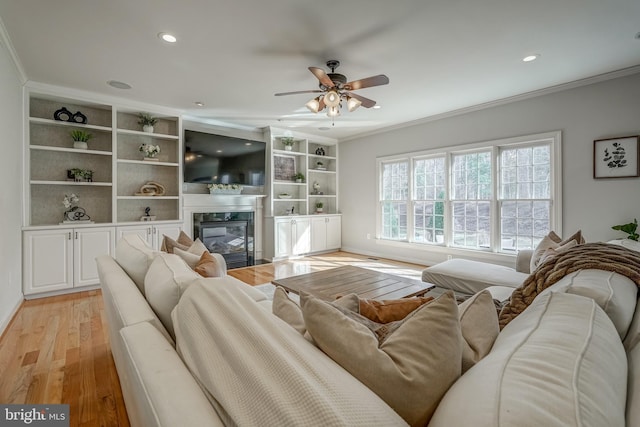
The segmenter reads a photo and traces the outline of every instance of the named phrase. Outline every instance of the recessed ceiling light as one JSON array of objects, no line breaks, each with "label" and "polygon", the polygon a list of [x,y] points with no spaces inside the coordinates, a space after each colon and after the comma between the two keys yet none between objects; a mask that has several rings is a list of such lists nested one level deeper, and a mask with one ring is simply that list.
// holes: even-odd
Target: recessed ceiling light
[{"label": "recessed ceiling light", "polygon": [[158,34],[158,37],[162,39],[164,41],[170,43],[175,43],[177,42],[177,38],[174,35],[167,33],[162,32]]},{"label": "recessed ceiling light", "polygon": [[530,62],[534,61],[540,57],[540,54],[533,54],[527,56],[522,59],[523,62]]},{"label": "recessed ceiling light", "polygon": [[319,127],[318,130],[325,131],[330,130],[330,128],[328,127]]},{"label": "recessed ceiling light", "polygon": [[108,81],[107,82],[108,85],[118,89],[131,89],[132,87],[128,84],[123,82],[112,80]]},{"label": "recessed ceiling light", "polygon": [[371,108],[375,109],[381,109],[381,106],[380,105],[376,105]]},{"label": "recessed ceiling light", "polygon": [[195,105],[199,107],[203,107],[205,105],[204,103],[200,101],[198,101],[194,102]]}]

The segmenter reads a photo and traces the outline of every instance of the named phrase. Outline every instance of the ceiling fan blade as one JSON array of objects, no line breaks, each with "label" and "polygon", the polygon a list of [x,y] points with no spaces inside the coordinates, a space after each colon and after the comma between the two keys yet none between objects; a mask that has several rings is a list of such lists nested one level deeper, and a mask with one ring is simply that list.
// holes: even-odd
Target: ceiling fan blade
[{"label": "ceiling fan blade", "polygon": [[295,94],[314,93],[323,93],[323,91],[319,90],[306,90],[304,91],[297,91],[280,93],[276,93],[275,96],[293,95]]},{"label": "ceiling fan blade", "polygon": [[320,68],[314,67],[308,67],[308,68],[316,77],[320,82],[323,85],[328,88],[332,88],[336,85],[333,82],[325,72],[325,71]]},{"label": "ceiling fan blade", "polygon": [[348,92],[347,91],[347,95],[356,99],[360,101],[365,108],[370,108],[376,105],[376,101],[370,99],[354,93]]},{"label": "ceiling fan blade", "polygon": [[389,78],[385,75],[381,74],[381,75],[372,76],[367,78],[362,79],[346,83],[345,85],[345,89],[350,90],[356,90],[376,86],[385,85],[389,83]]},{"label": "ceiling fan blade", "polygon": [[322,95],[320,98],[319,96],[319,104],[318,111],[322,111],[325,107],[324,98]]}]

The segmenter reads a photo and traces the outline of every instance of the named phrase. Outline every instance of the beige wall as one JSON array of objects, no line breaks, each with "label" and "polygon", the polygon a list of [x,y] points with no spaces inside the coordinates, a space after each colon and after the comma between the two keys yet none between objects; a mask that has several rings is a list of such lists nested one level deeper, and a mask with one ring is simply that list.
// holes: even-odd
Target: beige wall
[{"label": "beige wall", "polygon": [[455,145],[560,130],[563,138],[563,229],[566,234],[581,228],[588,241],[605,241],[623,235],[610,229],[612,225],[629,222],[635,218],[640,219],[640,178],[597,180],[592,179],[593,139],[640,134],[640,73],[629,76],[528,99],[341,143],[340,148],[340,204],[343,215],[343,248],[367,254],[431,263],[446,260],[446,254],[436,254],[430,251],[410,251],[378,244],[366,238],[368,233],[375,237],[376,194],[374,186],[376,157],[451,145]]},{"label": "beige wall", "polygon": [[22,87],[14,64],[6,48],[0,38],[0,181],[3,187],[0,196],[0,333],[3,331],[13,312],[22,299],[21,274],[21,240],[22,174],[21,170],[22,160],[22,107],[23,103],[22,94]]}]

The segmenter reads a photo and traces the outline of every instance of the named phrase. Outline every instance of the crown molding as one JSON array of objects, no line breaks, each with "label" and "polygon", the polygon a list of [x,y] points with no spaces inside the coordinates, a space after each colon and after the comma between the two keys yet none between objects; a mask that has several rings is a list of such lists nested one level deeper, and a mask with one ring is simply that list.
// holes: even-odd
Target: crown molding
[{"label": "crown molding", "polygon": [[491,101],[438,114],[419,119],[385,127],[348,137],[340,140],[340,142],[344,142],[414,126],[448,118],[502,105],[550,94],[590,85],[635,74],[640,73],[640,65],[634,66],[590,77],[552,86],[545,88]]},{"label": "crown molding", "polygon": [[14,48],[5,26],[1,18],[0,19],[0,44],[4,45],[9,53],[17,73],[22,85],[26,84],[28,79],[20,60]]}]

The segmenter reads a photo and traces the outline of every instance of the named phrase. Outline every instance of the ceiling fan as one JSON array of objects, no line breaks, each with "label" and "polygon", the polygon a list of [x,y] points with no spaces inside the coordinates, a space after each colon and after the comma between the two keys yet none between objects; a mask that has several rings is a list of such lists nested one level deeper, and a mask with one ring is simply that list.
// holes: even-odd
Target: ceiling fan
[{"label": "ceiling fan", "polygon": [[313,112],[317,113],[328,107],[327,116],[334,118],[340,115],[341,101],[346,101],[348,111],[352,112],[361,105],[366,108],[370,108],[376,105],[376,101],[370,99],[354,93],[351,91],[377,86],[389,84],[388,76],[382,74],[358,80],[348,82],[346,76],[335,72],[335,70],[341,63],[336,60],[330,60],[326,62],[327,67],[331,69],[331,73],[326,73],[323,69],[315,67],[307,67],[319,81],[319,90],[312,90],[276,93],[275,96],[289,95],[307,93],[318,93],[323,94],[314,98],[307,103],[306,107]]}]

